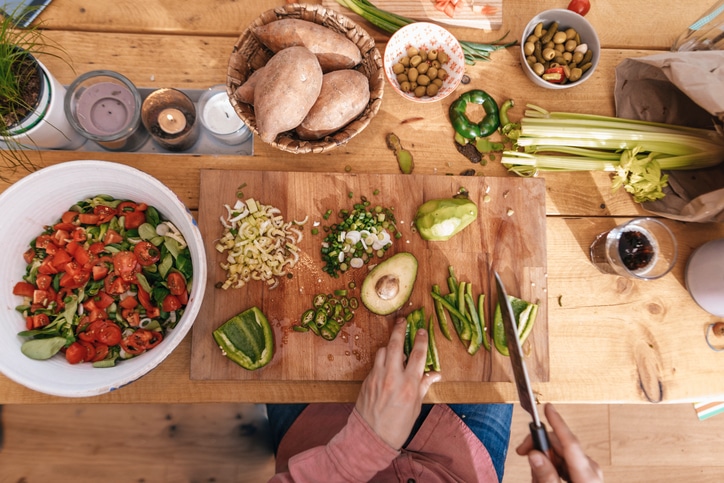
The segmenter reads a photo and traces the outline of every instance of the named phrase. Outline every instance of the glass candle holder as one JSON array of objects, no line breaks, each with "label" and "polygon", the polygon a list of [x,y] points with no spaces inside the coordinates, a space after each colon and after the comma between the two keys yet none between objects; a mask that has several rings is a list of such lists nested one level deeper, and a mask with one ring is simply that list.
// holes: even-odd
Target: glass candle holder
[{"label": "glass candle holder", "polygon": [[217,85],[210,88],[202,94],[198,102],[198,110],[200,120],[203,126],[214,138],[223,143],[229,145],[236,145],[241,144],[246,141],[250,137],[252,133],[241,118],[236,113],[230,101],[225,85]]},{"label": "glass candle holder", "polygon": [[141,118],[144,125],[155,141],[169,151],[184,151],[193,146],[198,139],[199,132],[196,109],[193,101],[184,93],[178,90],[170,88],[162,88],[150,93],[143,102]]},{"label": "glass candle holder", "polygon": [[652,280],[665,276],[673,267],[677,259],[677,242],[671,230],[663,223],[655,218],[647,217],[639,217],[631,220],[614,228],[610,231],[599,234],[590,247],[590,257],[592,262],[602,273],[615,274],[641,280]]},{"label": "glass candle holder", "polygon": [[77,132],[108,150],[115,151],[134,151],[143,145],[148,138],[148,134],[141,124],[141,113],[142,99],[134,84],[120,73],[104,70],[99,70],[86,73],[76,78],[66,91],[64,106],[67,119]]}]

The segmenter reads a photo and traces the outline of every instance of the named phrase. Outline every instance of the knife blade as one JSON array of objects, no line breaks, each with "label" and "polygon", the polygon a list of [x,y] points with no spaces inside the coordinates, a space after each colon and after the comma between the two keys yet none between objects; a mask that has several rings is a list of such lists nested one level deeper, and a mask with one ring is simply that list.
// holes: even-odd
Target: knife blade
[{"label": "knife blade", "polygon": [[562,460],[553,450],[550,443],[545,425],[541,422],[536,406],[528,374],[518,333],[517,325],[509,297],[497,271],[494,274],[497,290],[497,296],[500,307],[509,355],[511,361],[520,404],[522,408],[530,414],[533,420],[529,425],[534,448],[546,454],[558,471],[559,475],[567,482],[569,479],[565,465]]}]

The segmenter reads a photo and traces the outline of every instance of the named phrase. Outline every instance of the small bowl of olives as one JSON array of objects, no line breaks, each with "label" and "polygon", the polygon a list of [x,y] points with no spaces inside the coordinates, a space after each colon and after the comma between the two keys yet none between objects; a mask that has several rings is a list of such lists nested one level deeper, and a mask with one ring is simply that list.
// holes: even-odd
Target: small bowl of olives
[{"label": "small bowl of olives", "polygon": [[522,68],[533,83],[541,87],[551,89],[564,89],[580,85],[592,76],[599,61],[600,49],[599,39],[592,25],[582,15],[566,9],[551,9],[536,15],[527,25],[523,34],[520,47]]},{"label": "small bowl of olives", "polygon": [[392,87],[402,96],[415,102],[424,103],[437,102],[446,97],[456,89],[462,78],[465,66],[464,53],[457,39],[447,30],[435,24],[423,22],[415,22],[404,27],[395,32],[388,42],[384,54],[384,71]]}]

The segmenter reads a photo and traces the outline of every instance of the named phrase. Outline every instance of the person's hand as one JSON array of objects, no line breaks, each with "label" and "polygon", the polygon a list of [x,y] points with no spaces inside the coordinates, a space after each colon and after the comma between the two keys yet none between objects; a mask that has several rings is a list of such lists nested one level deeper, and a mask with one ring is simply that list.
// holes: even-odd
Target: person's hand
[{"label": "person's hand", "polygon": [[[572,483],[603,482],[603,473],[597,463],[585,454],[577,438],[571,431],[561,416],[549,402],[544,408],[546,417],[553,431],[549,433],[550,444],[557,455],[563,459]],[[551,483],[560,481],[558,473],[552,462],[541,452],[533,449],[533,443],[530,433],[516,450],[519,455],[527,455],[531,467],[532,479],[533,483]]]},{"label": "person's hand", "polygon": [[404,344],[406,321],[399,317],[394,325],[388,346],[379,349],[375,357],[374,366],[363,383],[356,404],[356,408],[362,417],[381,438],[393,448],[400,449],[409,435],[420,412],[422,401],[430,386],[441,378],[440,374],[435,372],[424,373],[428,343],[428,333],[422,329],[417,331],[413,348],[405,366]]}]

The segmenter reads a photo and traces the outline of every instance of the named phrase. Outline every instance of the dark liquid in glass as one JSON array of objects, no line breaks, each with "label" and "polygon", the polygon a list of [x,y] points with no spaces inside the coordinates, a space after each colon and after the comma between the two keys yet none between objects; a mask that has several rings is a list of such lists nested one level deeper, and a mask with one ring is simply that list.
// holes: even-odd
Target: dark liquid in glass
[{"label": "dark liquid in glass", "polygon": [[641,270],[649,264],[654,256],[654,249],[650,241],[646,235],[638,231],[626,231],[620,236],[619,247],[619,253],[624,264],[631,271]]}]

